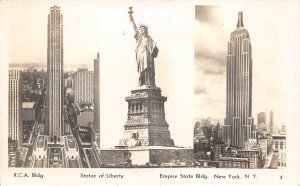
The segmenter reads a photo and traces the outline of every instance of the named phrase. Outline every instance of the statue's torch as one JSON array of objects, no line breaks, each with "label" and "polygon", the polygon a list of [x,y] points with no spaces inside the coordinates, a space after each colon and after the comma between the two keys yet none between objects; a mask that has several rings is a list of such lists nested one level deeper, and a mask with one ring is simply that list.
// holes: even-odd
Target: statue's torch
[{"label": "statue's torch", "polygon": [[134,19],[132,15],[134,13],[132,9],[134,7],[129,7],[129,11],[128,11],[130,18],[131,23],[132,21],[133,27],[135,32],[137,33],[138,31],[137,27],[134,21]]}]

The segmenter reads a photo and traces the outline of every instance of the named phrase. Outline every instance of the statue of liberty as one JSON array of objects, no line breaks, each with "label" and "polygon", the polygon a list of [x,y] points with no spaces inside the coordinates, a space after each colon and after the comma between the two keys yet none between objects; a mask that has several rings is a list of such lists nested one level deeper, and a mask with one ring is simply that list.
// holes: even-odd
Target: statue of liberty
[{"label": "statue of liberty", "polygon": [[132,12],[132,7],[129,7],[129,11],[130,21],[132,22],[135,33],[135,37],[137,44],[136,50],[135,51],[136,53],[137,69],[139,73],[139,86],[145,85],[148,86],[156,86],[155,83],[155,73],[154,58],[156,58],[158,54],[158,49],[155,42],[153,40],[148,34],[148,27],[145,25],[140,25],[138,30],[133,17],[132,15],[133,11]]}]

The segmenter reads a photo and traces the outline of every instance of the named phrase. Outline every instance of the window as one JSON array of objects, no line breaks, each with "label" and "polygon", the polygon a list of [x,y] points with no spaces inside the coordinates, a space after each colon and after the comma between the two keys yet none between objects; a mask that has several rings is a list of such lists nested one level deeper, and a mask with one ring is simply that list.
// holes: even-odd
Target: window
[{"label": "window", "polygon": [[142,111],[142,102],[138,103],[140,104],[140,111]]},{"label": "window", "polygon": [[126,151],[124,154],[124,160],[127,160],[128,158],[128,153]]},{"label": "window", "polygon": [[139,137],[138,133],[133,133],[132,136],[135,140],[136,139]]},{"label": "window", "polygon": [[161,138],[161,133],[158,133],[158,138]]},{"label": "window", "polygon": [[228,44],[228,55],[233,54],[233,44],[234,43],[230,42]]},{"label": "window", "polygon": [[249,52],[249,39],[244,39],[242,42],[242,51],[243,53],[248,52]]},{"label": "window", "polygon": [[278,142],[276,140],[275,145],[275,149],[279,148],[278,147]]}]

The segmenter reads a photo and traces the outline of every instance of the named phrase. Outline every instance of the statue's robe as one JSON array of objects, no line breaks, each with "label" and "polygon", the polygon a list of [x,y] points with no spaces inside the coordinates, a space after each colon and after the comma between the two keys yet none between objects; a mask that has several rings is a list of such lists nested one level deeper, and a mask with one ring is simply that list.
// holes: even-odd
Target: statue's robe
[{"label": "statue's robe", "polygon": [[139,85],[142,86],[142,85],[155,86],[155,73],[154,58],[156,58],[158,54],[158,49],[156,45],[152,39],[149,35],[145,36],[143,36],[138,33],[135,36],[136,40],[138,44],[135,51],[136,53],[137,69],[140,75],[139,80]]}]

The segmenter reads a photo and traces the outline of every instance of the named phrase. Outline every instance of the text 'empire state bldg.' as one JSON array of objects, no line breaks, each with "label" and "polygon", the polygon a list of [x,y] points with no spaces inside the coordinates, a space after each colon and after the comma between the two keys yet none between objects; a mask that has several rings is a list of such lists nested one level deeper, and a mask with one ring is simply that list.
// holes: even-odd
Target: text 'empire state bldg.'
[{"label": "text 'empire state bldg.'", "polygon": [[243,13],[239,11],[238,18],[237,28],[231,33],[230,40],[228,43],[227,68],[226,108],[226,116],[224,130],[224,136],[225,140],[230,140],[231,146],[239,147],[243,148],[246,140],[251,137],[251,128],[253,123],[252,112],[252,52],[249,34],[247,30],[243,27]]},{"label": "text 'empire state bldg.'", "polygon": [[48,97],[47,103],[48,115],[48,130],[51,141],[60,141],[60,137],[63,133],[62,129],[63,123],[63,105],[64,101],[63,90],[64,85],[63,72],[63,18],[60,12],[60,7],[54,6],[50,8],[50,13],[48,16],[48,38],[47,61],[48,87],[47,91]]}]

